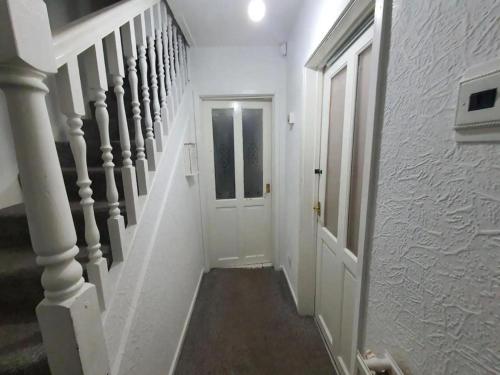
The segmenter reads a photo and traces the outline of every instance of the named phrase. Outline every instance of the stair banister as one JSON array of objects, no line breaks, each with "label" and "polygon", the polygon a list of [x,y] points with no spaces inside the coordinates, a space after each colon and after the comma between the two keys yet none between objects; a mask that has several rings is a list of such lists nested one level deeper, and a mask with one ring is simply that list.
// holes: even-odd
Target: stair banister
[{"label": "stair banister", "polygon": [[145,155],[145,146],[141,123],[142,119],[139,98],[138,87],[137,64],[137,46],[135,29],[133,19],[121,27],[123,50],[128,66],[128,75],[132,99],[131,103],[133,115],[135,133],[136,153],[136,169],[139,195],[146,195],[149,190],[149,172],[148,161]]},{"label": "stair banister", "polygon": [[123,86],[125,74],[121,38],[118,27],[112,33],[105,37],[104,42],[107,55],[109,73],[112,77],[117,102],[118,120],[120,143],[122,151],[122,176],[128,223],[133,225],[137,223],[138,213],[138,196],[136,174],[131,158],[131,151],[130,138],[124,100],[124,91]]},{"label": "stair banister", "polygon": [[31,240],[38,264],[43,267],[42,282],[45,297],[36,308],[37,315],[52,375],[81,374],[108,374],[109,368],[107,352],[95,286],[84,282],[81,265],[74,259],[79,250],[76,244],[76,233],[53,137],[45,97],[49,91],[44,81],[48,75],[56,74],[57,68],[46,6],[42,0],[0,0],[0,22],[3,31],[0,36],[0,87],[5,93],[20,178],[23,188],[23,198],[29,226]]},{"label": "stair banister", "polygon": [[156,4],[160,0],[128,0],[118,2],[99,11],[90,14],[54,31],[53,38],[57,66],[62,66],[70,57],[79,55],[92,45],[98,40],[102,40],[115,30]]},{"label": "stair banister", "polygon": [[164,50],[163,45],[162,22],[161,7],[159,2],[153,7],[155,23],[156,42],[156,46],[158,66],[159,95],[160,97],[160,111],[163,128],[165,134],[168,134],[169,117],[169,113],[167,105],[166,92],[165,74],[164,65]]},{"label": "stair banister", "polygon": [[148,78],[148,69],[146,57],[147,42],[146,39],[146,25],[144,13],[142,13],[134,19],[134,25],[136,33],[136,39],[138,44],[139,62],[139,66],[141,78],[141,89],[144,112],[144,121],[146,133],[146,138],[145,142],[149,171],[155,171],[157,164],[157,151],[153,133],[153,122],[151,112]]},{"label": "stair banister", "polygon": [[[90,100],[95,100],[95,117],[99,130],[99,134],[101,145],[100,149],[102,154],[103,166],[106,182],[106,198],[108,203],[109,213],[109,217],[107,223],[113,260],[118,262],[124,259],[125,243],[124,245],[125,227],[124,220],[119,207],[119,195],[115,179],[112,147],[110,142],[109,123],[109,116],[106,103],[106,93],[108,86],[102,41],[99,40],[82,54],[83,61],[90,94]],[[92,281],[89,273],[89,280]]]},{"label": "stair banister", "polygon": [[146,34],[148,50],[149,65],[150,71],[151,87],[152,101],[153,115],[154,135],[158,152],[163,151],[163,128],[160,109],[158,86],[157,70],[156,41],[154,10],[152,6],[150,9],[146,10],[145,14],[146,28]]}]

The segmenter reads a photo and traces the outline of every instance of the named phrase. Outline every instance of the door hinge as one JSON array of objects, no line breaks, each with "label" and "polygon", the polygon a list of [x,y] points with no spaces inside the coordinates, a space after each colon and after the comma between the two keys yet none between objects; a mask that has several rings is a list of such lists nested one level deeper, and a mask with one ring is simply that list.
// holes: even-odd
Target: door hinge
[{"label": "door hinge", "polygon": [[266,185],[266,192],[267,194],[271,193],[271,185],[272,184],[268,183]]},{"label": "door hinge", "polygon": [[322,174],[322,169],[316,168],[315,170],[314,168],[314,173],[320,175]]},{"label": "door hinge", "polygon": [[318,214],[316,215],[321,216],[321,203],[318,201],[316,205],[313,208],[313,210]]}]

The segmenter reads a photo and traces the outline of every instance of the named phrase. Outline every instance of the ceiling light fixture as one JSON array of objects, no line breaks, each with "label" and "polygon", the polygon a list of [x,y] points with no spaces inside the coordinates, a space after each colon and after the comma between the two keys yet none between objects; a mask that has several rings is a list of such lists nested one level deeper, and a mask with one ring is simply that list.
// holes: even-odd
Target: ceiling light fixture
[{"label": "ceiling light fixture", "polygon": [[248,6],[248,14],[250,19],[254,22],[259,22],[264,18],[266,11],[266,6],[263,0],[251,0]]}]

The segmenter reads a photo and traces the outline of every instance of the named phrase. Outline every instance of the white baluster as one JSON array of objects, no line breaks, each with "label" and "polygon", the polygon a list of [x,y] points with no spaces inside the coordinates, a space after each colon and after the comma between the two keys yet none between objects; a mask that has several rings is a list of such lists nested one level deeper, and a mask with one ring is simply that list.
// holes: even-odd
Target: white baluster
[{"label": "white baluster", "polygon": [[136,35],[136,39],[138,43],[139,57],[139,65],[141,77],[141,88],[143,100],[144,115],[144,119],[146,131],[146,138],[145,142],[149,171],[155,171],[157,164],[156,143],[153,134],[153,123],[151,114],[150,99],[148,81],[148,70],[146,58],[146,34],[144,14],[141,14],[134,19]]},{"label": "white baluster", "polygon": [[174,103],[174,99],[172,89],[172,84],[170,70],[170,58],[169,54],[168,31],[168,21],[167,8],[162,1],[162,17],[163,21],[162,26],[164,53],[165,79],[166,81],[167,99],[166,97],[168,108],[170,125],[174,120],[174,112],[175,108]]},{"label": "white baluster", "polygon": [[82,128],[83,124],[81,118],[85,113],[85,109],[79,71],[78,62],[75,57],[64,66],[59,69],[57,76],[57,85],[60,98],[61,108],[62,112],[67,116],[68,135],[72,153],[74,158],[77,175],[77,179],[76,183],[79,188],[80,203],[83,210],[85,230],[85,240],[87,244],[89,263],[89,277],[92,276],[93,280],[88,279],[96,286],[101,309],[105,310],[105,301],[107,289],[106,276],[107,278],[107,261],[102,256],[100,241],[100,236],[95,217],[94,208],[94,201],[92,197],[91,181],[88,174],[86,155],[87,149]]},{"label": "white baluster", "polygon": [[114,90],[117,100],[118,118],[120,141],[122,151],[123,165],[121,169],[122,175],[127,213],[128,224],[137,224],[137,201],[138,197],[137,190],[137,185],[135,169],[132,163],[130,147],[130,139],[124,101],[123,79],[125,74],[124,69],[120,32],[116,30],[105,38],[105,45],[107,53],[109,72],[113,79]]},{"label": "white baluster", "polygon": [[178,96],[177,98],[179,106],[182,100],[183,90],[183,86],[181,82],[180,64],[179,57],[178,39],[177,34],[177,28],[174,24],[173,29],[174,53],[175,68],[176,74],[176,85],[178,89]]},{"label": "white baluster", "polygon": [[[120,212],[119,203],[119,195],[115,179],[112,149],[109,132],[109,115],[107,110],[106,97],[106,93],[108,86],[103,48],[101,40],[87,50],[82,55],[89,89],[90,99],[95,101],[95,115],[98,127],[101,144],[100,149],[102,153],[103,166],[106,180],[106,194],[109,210],[109,216],[107,223],[110,239],[111,250],[113,255],[113,260],[117,262],[124,260],[125,238],[125,228],[124,219]],[[91,276],[89,272],[89,280],[92,281]],[[103,288],[105,292],[107,288]]]},{"label": "white baluster", "polygon": [[153,7],[155,23],[156,41],[156,49],[158,56],[158,73],[159,85],[160,107],[160,114],[163,126],[164,133],[168,135],[169,117],[167,104],[165,84],[165,80],[163,48],[163,40],[161,15],[161,11],[160,2]]},{"label": "white baluster", "polygon": [[89,373],[87,368],[96,374],[110,373],[96,290],[94,285],[83,282],[81,265],[75,260],[78,250],[76,243],[76,234],[58,158],[45,99],[48,88],[44,82],[46,75],[56,72],[52,38],[46,7],[42,0],[0,0],[0,23],[3,31],[0,36],[0,87],[5,95],[17,159],[17,164],[23,189],[23,196],[33,249],[37,256],[37,262],[43,269],[41,281],[44,291],[45,299],[37,306],[36,311],[52,375]]},{"label": "white baluster", "polygon": [[179,61],[180,79],[181,83],[182,91],[184,91],[185,83],[185,70],[183,52],[183,40],[182,36],[178,34]]},{"label": "white baluster", "polygon": [[136,154],[136,168],[138,184],[138,189],[139,195],[147,195],[149,188],[148,162],[146,159],[145,154],[144,141],[141,124],[142,119],[141,114],[138,90],[138,80],[136,66],[137,55],[135,29],[133,21],[130,21],[121,27],[124,53],[127,60],[129,82],[132,95],[132,107],[135,130]]},{"label": "white baluster", "polygon": [[175,60],[174,46],[173,25],[173,21],[172,17],[168,14],[168,34],[169,50],[170,64],[171,72],[172,88],[173,96],[175,107],[174,111],[176,111],[178,106],[179,98],[179,93],[177,85],[176,73]]},{"label": "white baluster", "polygon": [[155,25],[153,7],[145,11],[146,29],[148,52],[151,83],[151,87],[154,121],[154,134],[156,142],[156,147],[159,152],[163,152],[163,129],[160,110],[157,76],[156,70],[156,66],[155,35]]}]

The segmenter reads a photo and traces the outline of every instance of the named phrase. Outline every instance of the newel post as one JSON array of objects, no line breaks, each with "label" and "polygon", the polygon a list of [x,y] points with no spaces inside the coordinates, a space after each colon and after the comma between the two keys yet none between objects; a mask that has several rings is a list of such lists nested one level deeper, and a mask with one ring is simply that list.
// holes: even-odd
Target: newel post
[{"label": "newel post", "polygon": [[16,153],[19,172],[23,188],[23,195],[33,247],[37,257],[37,261],[44,269],[41,281],[45,296],[36,310],[52,375],[73,374],[104,375],[109,373],[108,359],[96,290],[94,286],[83,281],[81,265],[74,258],[78,251],[76,244],[76,234],[52,133],[45,99],[48,89],[44,81],[47,75],[57,72],[46,6],[42,0],[0,0],[0,87],[5,93]]}]

